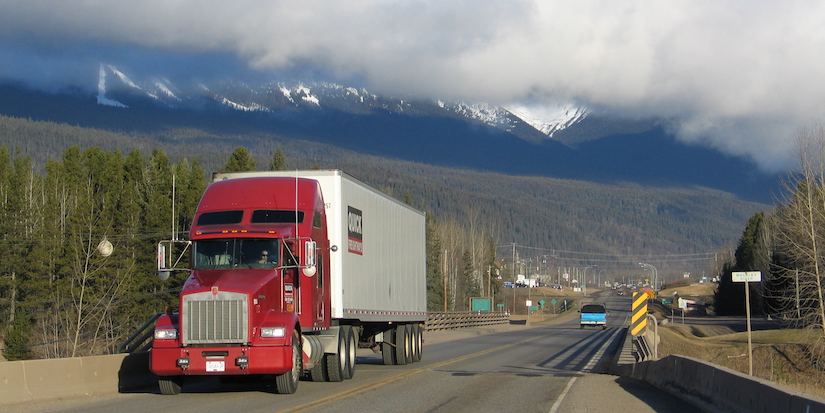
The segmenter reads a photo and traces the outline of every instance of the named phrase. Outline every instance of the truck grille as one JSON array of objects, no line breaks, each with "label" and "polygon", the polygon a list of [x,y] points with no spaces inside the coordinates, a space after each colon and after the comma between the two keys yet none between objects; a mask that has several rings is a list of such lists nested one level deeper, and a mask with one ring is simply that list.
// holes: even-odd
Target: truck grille
[{"label": "truck grille", "polygon": [[216,296],[211,292],[203,292],[183,296],[182,322],[181,326],[183,345],[198,344],[232,344],[248,342],[248,299],[246,294],[229,292],[218,292]]}]

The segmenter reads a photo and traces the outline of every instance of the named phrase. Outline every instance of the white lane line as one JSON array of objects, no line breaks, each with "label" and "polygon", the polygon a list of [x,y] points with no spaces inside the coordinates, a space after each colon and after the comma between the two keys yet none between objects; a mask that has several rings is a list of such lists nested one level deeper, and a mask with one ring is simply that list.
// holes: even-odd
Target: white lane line
[{"label": "white lane line", "polygon": [[566,395],[573,385],[577,378],[575,375],[568,383],[565,388],[560,395],[549,411],[549,413],[556,413]]},{"label": "white lane line", "polygon": [[622,329],[620,328],[615,328],[615,331],[611,335],[609,339],[605,341],[605,345],[601,346],[599,350],[591,359],[588,363],[581,371],[590,371],[595,365],[597,361],[599,361],[607,349],[614,342],[616,335],[620,333]]}]

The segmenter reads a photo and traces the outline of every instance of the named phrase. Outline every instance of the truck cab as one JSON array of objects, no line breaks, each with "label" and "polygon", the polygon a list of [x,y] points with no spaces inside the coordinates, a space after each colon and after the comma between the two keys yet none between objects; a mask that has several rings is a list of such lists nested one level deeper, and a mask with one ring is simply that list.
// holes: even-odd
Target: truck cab
[{"label": "truck cab", "polygon": [[257,177],[212,183],[200,201],[190,231],[190,274],[181,291],[178,311],[159,317],[152,351],[151,368],[160,378],[159,383],[163,394],[179,393],[183,376],[212,375],[276,375],[279,393],[294,393],[298,378],[310,360],[302,356],[303,333],[328,330],[330,325],[329,290],[329,246],[323,198],[318,183],[313,180]]}]

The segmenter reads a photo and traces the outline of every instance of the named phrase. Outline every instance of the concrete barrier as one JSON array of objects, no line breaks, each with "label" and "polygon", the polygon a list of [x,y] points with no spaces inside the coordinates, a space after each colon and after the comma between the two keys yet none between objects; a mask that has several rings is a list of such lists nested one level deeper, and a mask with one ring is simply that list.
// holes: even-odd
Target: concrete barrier
[{"label": "concrete barrier", "polygon": [[634,377],[677,396],[706,411],[757,413],[781,412],[794,413],[825,413],[825,400],[801,393],[781,385],[696,359],[680,356],[668,356],[659,360],[642,362],[616,370],[626,376]]},{"label": "concrete barrier", "polygon": [[715,412],[771,413],[775,412],[800,413],[825,413],[825,400],[799,392],[782,385],[697,359],[683,356],[673,355],[657,360],[641,361],[636,357],[631,336],[625,328],[625,337],[621,348],[614,357],[610,373],[620,376],[638,379],[670,393],[706,411]]},{"label": "concrete barrier", "polygon": [[25,379],[25,372],[23,362],[0,362],[0,403],[7,404],[12,404],[21,402],[31,400],[31,396],[28,391]]},{"label": "concrete barrier", "polygon": [[157,377],[149,369],[149,352],[75,358],[48,359],[6,362],[0,362],[0,405],[7,405],[36,400],[87,395],[113,393],[154,386],[157,382]]}]

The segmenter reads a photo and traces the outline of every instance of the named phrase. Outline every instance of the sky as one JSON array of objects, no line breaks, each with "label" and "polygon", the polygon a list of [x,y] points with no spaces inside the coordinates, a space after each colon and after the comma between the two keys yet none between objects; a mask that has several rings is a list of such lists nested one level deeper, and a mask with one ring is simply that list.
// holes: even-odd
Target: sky
[{"label": "sky", "polygon": [[225,79],[270,82],[285,76],[312,76],[397,96],[540,107],[572,103],[621,116],[668,118],[679,139],[750,158],[768,172],[795,168],[795,136],[825,122],[825,2],[806,0],[653,1],[529,0],[351,0],[347,1],[207,0],[5,0],[0,1],[0,80],[20,81],[39,88],[58,89],[68,86],[95,89],[99,64],[111,64],[126,71],[194,81]]}]

